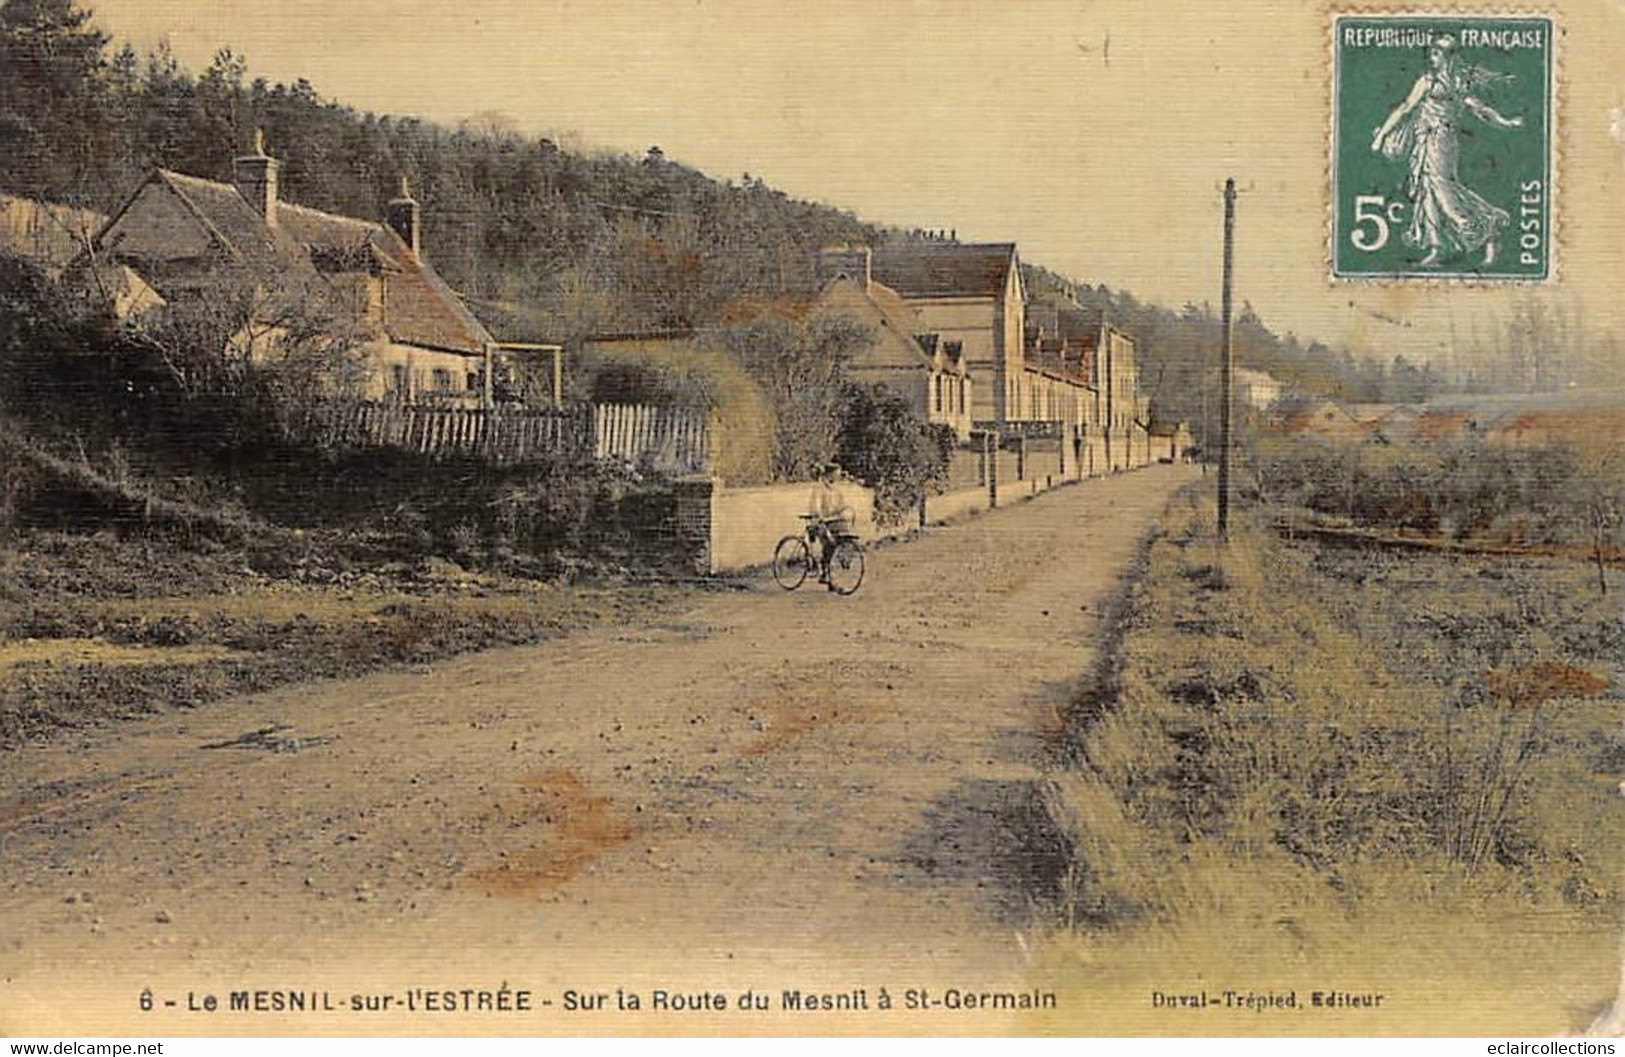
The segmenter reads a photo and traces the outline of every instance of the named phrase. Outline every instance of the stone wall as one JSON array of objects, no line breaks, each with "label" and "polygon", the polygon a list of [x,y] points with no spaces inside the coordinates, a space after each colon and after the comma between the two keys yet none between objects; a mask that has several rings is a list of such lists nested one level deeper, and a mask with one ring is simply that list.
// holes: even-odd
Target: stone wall
[{"label": "stone wall", "polygon": [[[872,491],[849,481],[840,488],[857,515],[856,528],[864,542],[899,536],[925,525],[938,525],[1032,497],[1089,476],[1089,442],[1082,445],[1082,462],[1068,440],[1012,438],[991,453],[985,473],[979,472],[982,456],[977,451],[957,451],[949,492],[927,498],[922,516],[908,518],[903,524],[883,527],[874,523]],[[812,483],[729,489],[712,477],[689,477],[677,482],[677,543],[687,551],[697,572],[704,574],[729,573],[769,565],[779,539],[803,529],[798,515],[806,511]],[[1097,474],[1105,471],[1103,453],[1098,455]]]}]

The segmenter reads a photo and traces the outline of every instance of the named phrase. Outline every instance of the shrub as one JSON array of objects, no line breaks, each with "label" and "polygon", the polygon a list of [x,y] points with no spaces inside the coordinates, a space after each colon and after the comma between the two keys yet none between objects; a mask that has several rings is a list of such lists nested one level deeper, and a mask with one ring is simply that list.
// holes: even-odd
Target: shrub
[{"label": "shrub", "polygon": [[581,386],[593,402],[648,404],[696,408],[708,413],[713,435],[711,473],[735,485],[763,485],[773,480],[777,429],[773,408],[760,386],[719,343],[699,337],[677,357],[631,348],[612,349],[596,348],[583,357]]},{"label": "shrub", "polygon": [[808,322],[785,313],[766,313],[726,331],[723,338],[730,353],[756,381],[772,407],[774,428],[773,473],[776,479],[792,481],[810,479],[815,468],[835,456],[842,427],[843,371],[853,356],[874,339],[871,330],[843,317],[818,317]]},{"label": "shrub", "polygon": [[841,428],[837,438],[839,464],[875,491],[875,518],[883,524],[899,524],[906,520],[928,493],[945,485],[953,444],[953,431],[945,427],[926,425],[917,418],[907,400],[880,384],[848,383],[841,388],[840,414]]}]

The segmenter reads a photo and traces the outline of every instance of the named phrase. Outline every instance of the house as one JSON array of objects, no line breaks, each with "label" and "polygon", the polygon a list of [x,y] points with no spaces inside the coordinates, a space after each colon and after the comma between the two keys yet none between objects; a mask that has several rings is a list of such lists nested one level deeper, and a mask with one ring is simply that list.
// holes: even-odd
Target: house
[{"label": "house", "polygon": [[1028,306],[1019,404],[1026,409],[1027,420],[1012,422],[1011,426],[1031,435],[1041,426],[1043,436],[1056,431],[1062,444],[1062,466],[1074,475],[1085,476],[1100,472],[1101,464],[1091,446],[1091,436],[1098,432],[1098,396],[1089,385],[1091,344],[1063,323],[1063,310],[1057,306],[1039,303]]},{"label": "house", "polygon": [[1085,476],[1142,467],[1152,460],[1146,401],[1139,393],[1138,344],[1125,330],[1112,324],[1104,311],[1084,308],[1064,298],[1028,306],[1021,403],[1032,417],[1060,419],[1073,440],[1076,464]]},{"label": "house", "polygon": [[[853,354],[845,369],[855,381],[881,384],[904,398],[920,421],[949,426],[961,440],[969,438],[974,389],[962,345],[923,330],[919,316],[898,294],[872,278],[872,254],[867,246],[838,246],[821,250],[814,265],[820,284],[815,292],[768,298],[741,299],[728,305],[722,317],[729,324],[742,324],[764,316],[777,315],[804,322],[826,315],[851,320],[866,329],[873,339]],[[725,354],[726,333],[718,327],[669,331],[595,335],[584,339],[582,349],[591,363],[663,366],[678,375]],[[618,395],[599,395],[606,399],[622,399]]]},{"label": "house", "polygon": [[1266,372],[1250,368],[1236,367],[1233,372],[1234,398],[1237,406],[1258,411],[1266,411],[1281,398],[1286,390],[1281,382]]},{"label": "house", "polygon": [[1016,247],[1013,243],[965,244],[935,239],[885,243],[872,255],[872,279],[894,291],[907,306],[919,314],[921,331],[937,334],[940,341],[958,343],[972,381],[972,420],[1002,430],[1009,422],[1031,419],[1032,410],[1023,399],[1023,379],[1026,299]]},{"label": "house", "polygon": [[384,223],[337,215],[280,200],[279,160],[266,154],[258,134],[253,152],[235,160],[230,184],[162,169],[153,170],[93,239],[89,254],[92,268],[126,268],[167,299],[218,296],[218,283],[227,278],[252,284],[265,295],[255,311],[263,314],[268,333],[248,338],[251,355],[268,355],[285,333],[277,323],[291,310],[311,313],[324,329],[340,329],[356,342],[367,370],[362,396],[411,403],[490,407],[497,342],[422,256],[420,207],[402,178],[398,195],[388,203]]},{"label": "house", "polygon": [[1095,432],[1102,472],[1117,472],[1143,465],[1150,460],[1144,406],[1139,391],[1137,343],[1127,332],[1112,324],[1104,312],[1095,316],[1067,313],[1062,318],[1074,320],[1074,326],[1081,325],[1077,336],[1087,350],[1087,383],[1096,395]]},{"label": "house", "polygon": [[1194,449],[1193,435],[1186,422],[1153,421],[1148,430],[1151,458],[1156,462],[1171,463],[1189,459]]},{"label": "house", "polygon": [[1278,432],[1313,436],[1329,441],[1343,443],[1363,441],[1371,434],[1370,426],[1353,417],[1339,402],[1329,399],[1311,399],[1285,415],[1278,424]]},{"label": "house", "polygon": [[[1379,443],[1394,444],[1410,441],[1412,431],[1421,413],[1416,408],[1405,405],[1396,405],[1391,407],[1372,419],[1364,419],[1370,432],[1370,439]],[[1351,408],[1351,412],[1357,419],[1362,417]]]},{"label": "house", "polygon": [[972,428],[975,397],[971,371],[962,340],[948,340],[924,327],[920,314],[895,291],[873,278],[871,249],[867,246],[827,248],[819,254],[817,273],[821,286],[811,306],[812,313],[838,315],[866,327],[875,339],[855,355],[847,368],[856,381],[880,383],[905,398],[921,420],[951,427],[960,439],[968,439]]},{"label": "house", "polygon": [[30,261],[48,275],[57,275],[82,252],[86,243],[106,222],[107,218],[93,211],[0,193],[0,252],[20,257]]}]

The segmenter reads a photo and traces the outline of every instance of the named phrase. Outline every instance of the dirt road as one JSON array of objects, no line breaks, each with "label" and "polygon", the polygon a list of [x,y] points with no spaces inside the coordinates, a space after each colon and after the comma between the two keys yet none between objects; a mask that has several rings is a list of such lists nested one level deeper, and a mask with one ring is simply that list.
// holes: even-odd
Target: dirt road
[{"label": "dirt road", "polygon": [[[900,1021],[905,989],[1029,992],[1027,887],[1014,882],[1048,868],[1022,822],[1042,740],[1090,660],[1097,610],[1155,513],[1194,470],[1157,467],[1069,488],[870,555],[869,580],[848,600],[807,589],[787,595],[762,578],[740,592],[692,594],[660,620],[585,633],[543,645],[465,656],[432,669],[300,686],[25,749],[0,761],[0,1034],[552,1033],[782,1030],[785,1016],[801,1031],[996,1031],[1014,1012],[929,1009]],[[305,991],[346,1010],[353,997],[390,998],[385,1012],[189,1012],[186,1006],[241,991]],[[529,1013],[401,1011],[409,990],[495,989],[504,984],[531,992]],[[772,996],[769,1013],[649,1012],[655,988],[687,994],[756,991]],[[785,1012],[784,990],[862,992],[868,1015]],[[567,1010],[565,991],[608,995],[603,1011]],[[638,1013],[617,1009],[616,989],[641,997]],[[900,1012],[875,1010],[884,985]],[[151,986],[157,1008],[141,1011],[140,990]]]}]

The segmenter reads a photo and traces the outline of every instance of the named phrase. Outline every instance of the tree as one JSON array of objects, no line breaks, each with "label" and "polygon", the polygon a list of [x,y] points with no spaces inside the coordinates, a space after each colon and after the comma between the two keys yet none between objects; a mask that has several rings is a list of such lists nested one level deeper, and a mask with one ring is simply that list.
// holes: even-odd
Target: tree
[{"label": "tree", "polygon": [[112,132],[105,113],[102,74],[107,36],[91,25],[89,12],[77,8],[72,0],[6,0],[0,7],[0,114],[0,184],[27,197],[59,201],[83,199],[103,174]]},{"label": "tree", "polygon": [[358,397],[368,374],[358,319],[343,308],[325,287],[286,279],[281,274],[239,266],[217,270],[205,280],[178,291],[172,289],[166,307],[133,320],[123,337],[133,363],[144,358],[167,379],[177,416],[204,424],[196,439],[212,437],[226,450],[270,439],[320,440],[320,426],[327,406]]},{"label": "tree", "polygon": [[834,458],[840,426],[841,390],[847,362],[874,339],[869,329],[847,318],[821,316],[806,322],[771,311],[725,332],[725,345],[768,395],[776,420],[774,475],[782,480],[807,480],[817,466]]},{"label": "tree", "polygon": [[1616,547],[1621,527],[1625,525],[1625,437],[1594,437],[1587,443],[1575,442],[1575,466],[1573,474],[1565,489],[1564,520],[1588,542],[1596,569],[1598,592],[1607,595],[1607,564],[1610,550]]}]

